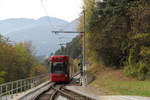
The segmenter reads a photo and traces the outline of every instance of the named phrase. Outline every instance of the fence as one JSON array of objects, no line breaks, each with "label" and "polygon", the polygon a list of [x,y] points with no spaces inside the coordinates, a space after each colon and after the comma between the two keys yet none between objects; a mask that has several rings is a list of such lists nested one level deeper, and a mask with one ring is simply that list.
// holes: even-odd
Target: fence
[{"label": "fence", "polygon": [[45,75],[42,75],[30,78],[24,79],[19,80],[6,83],[2,84],[0,84],[0,100],[10,100],[8,99],[13,98],[14,95],[18,95],[18,93],[20,93],[30,89],[37,86],[42,83],[48,80],[49,79],[49,75],[47,74],[43,74]]}]

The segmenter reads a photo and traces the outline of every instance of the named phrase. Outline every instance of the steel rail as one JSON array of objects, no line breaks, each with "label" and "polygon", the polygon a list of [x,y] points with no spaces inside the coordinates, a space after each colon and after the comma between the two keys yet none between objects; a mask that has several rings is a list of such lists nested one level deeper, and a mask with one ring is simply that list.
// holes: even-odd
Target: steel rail
[{"label": "steel rail", "polygon": [[77,72],[72,76],[73,78],[81,73],[80,72],[79,70],[78,72]]},{"label": "steel rail", "polygon": [[[73,93],[72,94],[62,91],[65,89],[63,89],[65,85],[57,85],[56,83],[52,85],[51,85],[48,90],[45,91],[40,94],[35,98],[32,100],[54,100],[59,96],[61,95],[62,96],[72,100],[75,100],[74,96],[72,95]],[[76,76],[80,74],[80,71],[76,72],[72,77],[72,79]],[[88,99],[91,100],[93,99]]]},{"label": "steel rail", "polygon": [[57,94],[58,94],[60,89],[66,85],[62,85],[60,86],[52,87],[51,89],[55,90],[54,91],[52,95],[51,96],[50,100],[55,100],[56,96],[57,98]]},{"label": "steel rail", "polygon": [[[95,100],[95,99],[84,95],[73,91],[69,90],[65,88],[63,87],[65,86],[60,86],[62,87],[57,88],[59,87],[50,87],[52,88],[48,91],[55,90],[52,94],[49,100],[55,100],[58,96],[62,96],[70,100]],[[41,98],[40,100],[42,100]]]},{"label": "steel rail", "polygon": [[53,88],[56,92],[55,92],[54,96],[49,100],[55,100],[57,94],[59,94],[58,97],[60,95],[72,100],[74,100],[74,97],[73,96],[62,91],[60,87],[59,89]]},{"label": "steel rail", "polygon": [[[39,94],[37,97],[33,98],[33,100],[43,100],[43,96],[44,98],[44,100],[47,99],[48,100],[52,100],[49,98],[54,98],[50,96],[55,94],[53,92],[52,90],[54,90],[51,88],[54,87],[56,83],[52,83],[54,84],[50,85],[50,87],[46,90]],[[51,91],[52,91],[52,93],[50,93]]]},{"label": "steel rail", "polygon": [[55,96],[56,98],[57,91],[56,89],[55,93],[54,91],[50,98],[50,100],[54,100]]}]

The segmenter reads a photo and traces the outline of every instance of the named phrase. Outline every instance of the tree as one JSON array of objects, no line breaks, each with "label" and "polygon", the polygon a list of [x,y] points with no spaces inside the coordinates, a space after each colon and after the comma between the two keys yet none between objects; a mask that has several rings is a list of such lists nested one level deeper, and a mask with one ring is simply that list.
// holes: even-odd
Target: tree
[{"label": "tree", "polygon": [[[28,42],[23,43],[19,43],[11,44],[9,40],[0,35],[0,83],[5,82],[13,81],[16,80],[25,78],[29,77],[31,73],[30,74],[30,70],[38,64],[38,66],[41,66],[35,59],[34,55],[32,54],[33,50],[34,49],[30,49],[32,48],[32,44]],[[40,69],[42,73],[47,69],[43,69],[46,67],[41,68],[39,67],[39,71]]]},{"label": "tree", "polygon": [[[100,3],[95,4],[94,0],[84,0],[84,8],[86,12],[86,27],[87,35],[86,33],[87,38],[86,42],[87,57],[89,62],[103,62],[106,66],[118,68],[126,67],[126,70],[128,70],[128,65],[126,64],[131,64],[129,60],[130,56],[134,56],[130,58],[132,58],[134,62],[131,67],[137,66],[135,68],[140,71],[136,72],[136,77],[138,77],[138,75],[137,74],[141,74],[141,73],[145,75],[148,73],[149,65],[149,54],[150,48],[149,50],[150,44],[149,38],[150,34],[150,28],[149,17],[150,15],[148,10],[146,10],[149,6],[150,5],[149,1],[143,0],[103,0],[103,2],[98,2]],[[81,16],[81,22],[79,27],[81,27],[78,29],[82,29],[83,25],[82,24],[83,16]],[[132,68],[129,72],[133,72]],[[133,52],[130,51],[135,51]]]},{"label": "tree", "polygon": [[30,73],[30,77],[36,76],[48,73],[45,67],[43,66],[38,65],[34,65],[31,70]]},{"label": "tree", "polygon": [[68,55],[72,58],[74,59],[79,57],[81,54],[81,48],[80,39],[78,35],[77,37],[73,38],[71,42],[69,43],[67,43],[66,47],[62,46],[61,45],[61,49],[57,50],[55,53],[55,55]]}]

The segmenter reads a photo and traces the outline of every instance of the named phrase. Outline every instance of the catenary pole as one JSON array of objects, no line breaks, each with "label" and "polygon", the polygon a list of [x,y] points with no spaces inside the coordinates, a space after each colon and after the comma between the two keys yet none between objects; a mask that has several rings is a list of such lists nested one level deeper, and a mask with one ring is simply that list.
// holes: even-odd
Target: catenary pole
[{"label": "catenary pole", "polygon": [[83,77],[82,75],[83,79],[83,84],[81,85],[85,86],[86,84],[86,63],[85,65],[86,61],[86,57],[85,46],[85,36],[86,38],[85,29],[85,10],[83,10]]},{"label": "catenary pole", "polygon": [[85,56],[86,58],[85,54],[86,56],[85,50],[86,52],[85,47],[86,42],[85,44],[86,41],[85,40],[86,36],[85,25],[85,10],[83,10],[83,31],[82,32],[76,31],[51,31],[57,34],[58,33],[82,33],[83,35],[83,52],[82,50],[83,54],[83,56],[82,60],[83,58],[82,62],[82,66],[81,79],[81,84],[82,86],[86,86],[86,60]]}]

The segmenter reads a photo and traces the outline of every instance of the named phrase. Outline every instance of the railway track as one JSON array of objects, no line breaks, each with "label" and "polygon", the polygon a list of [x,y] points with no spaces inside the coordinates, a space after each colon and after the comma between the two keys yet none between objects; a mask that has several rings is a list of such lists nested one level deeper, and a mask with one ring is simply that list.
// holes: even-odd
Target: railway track
[{"label": "railway track", "polygon": [[36,98],[33,100],[63,100],[60,98],[65,98],[65,100],[95,100],[91,98],[86,96],[70,90],[66,89],[64,84],[62,85],[58,84],[60,85],[55,84],[55,85],[50,87],[47,91],[45,91]]},{"label": "railway track", "polygon": [[33,100],[56,100],[54,98],[56,97],[57,89],[59,90],[62,86],[61,85],[57,85],[57,87],[55,84],[51,86],[50,87],[49,89],[45,91]]},{"label": "railway track", "polygon": [[86,96],[78,93],[74,91],[72,91],[63,87],[62,89],[61,87],[61,93],[60,91],[61,95],[60,93],[61,96],[67,96],[65,97],[69,100],[94,100],[94,99]]},{"label": "railway track", "polygon": [[[34,99],[32,100],[94,100],[94,99],[78,93],[71,90],[65,88],[65,86],[70,85],[71,84],[59,84],[53,83],[55,84],[51,85],[49,89],[45,91],[44,92]],[[77,76],[79,73],[76,73],[73,77]]]}]

